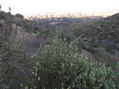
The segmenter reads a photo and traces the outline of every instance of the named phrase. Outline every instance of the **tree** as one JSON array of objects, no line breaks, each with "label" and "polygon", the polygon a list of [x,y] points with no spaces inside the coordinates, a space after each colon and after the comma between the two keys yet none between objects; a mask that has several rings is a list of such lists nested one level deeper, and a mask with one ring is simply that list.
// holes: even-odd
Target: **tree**
[{"label": "tree", "polygon": [[16,14],[15,17],[22,19],[24,19],[24,16],[20,14]]}]

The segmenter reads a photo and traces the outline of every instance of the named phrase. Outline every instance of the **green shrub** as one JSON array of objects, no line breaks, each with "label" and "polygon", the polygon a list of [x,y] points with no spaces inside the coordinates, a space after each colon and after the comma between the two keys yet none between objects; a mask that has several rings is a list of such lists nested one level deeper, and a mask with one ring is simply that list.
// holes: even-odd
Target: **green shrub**
[{"label": "green shrub", "polygon": [[72,31],[68,29],[68,30],[60,28],[60,31],[59,28],[56,32],[56,36],[58,36],[58,38],[63,39],[61,40],[69,43],[75,39],[75,37]]},{"label": "green shrub", "polygon": [[[32,81],[27,84],[22,84],[22,86],[28,87],[32,89],[117,89],[119,88],[118,83],[119,85],[119,74],[118,74],[111,69],[111,67],[105,67],[105,65],[97,62],[88,60],[88,59],[85,55],[77,53],[78,48],[77,47],[77,41],[74,41],[69,44],[59,39],[55,38],[52,45],[49,45],[41,46],[39,50],[36,54],[32,55],[32,60],[34,64],[34,66],[32,72],[33,76],[31,80]],[[119,63],[117,67],[119,70]]]},{"label": "green shrub", "polygon": [[51,33],[53,33],[52,30],[53,29],[46,29],[40,33],[39,36],[52,37],[52,35],[55,35]]}]

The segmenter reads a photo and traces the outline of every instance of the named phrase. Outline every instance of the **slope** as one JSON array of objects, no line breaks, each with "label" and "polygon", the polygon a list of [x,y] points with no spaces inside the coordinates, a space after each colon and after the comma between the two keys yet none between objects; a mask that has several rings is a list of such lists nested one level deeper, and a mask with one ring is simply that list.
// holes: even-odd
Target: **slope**
[{"label": "slope", "polygon": [[118,13],[114,15],[97,21],[85,23],[81,26],[78,27],[78,29],[74,29],[73,32],[75,35],[75,36],[79,38],[80,42],[79,46],[93,54],[94,58],[97,60],[112,66],[115,65],[116,62],[118,62],[119,56],[119,13]]}]

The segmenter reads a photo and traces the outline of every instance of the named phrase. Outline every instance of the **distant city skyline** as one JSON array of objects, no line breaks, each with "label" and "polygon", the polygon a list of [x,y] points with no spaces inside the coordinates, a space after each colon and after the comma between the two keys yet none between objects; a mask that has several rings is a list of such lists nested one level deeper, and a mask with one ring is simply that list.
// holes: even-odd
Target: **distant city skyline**
[{"label": "distant city skyline", "polygon": [[27,15],[31,15],[45,13],[58,13],[62,12],[66,13],[77,12],[87,14],[105,13],[109,12],[107,13],[113,13],[111,14],[118,12],[119,10],[119,4],[118,6],[119,1],[117,0],[97,0],[99,1],[95,0],[1,0],[2,7],[1,8],[2,10],[7,12],[9,11],[9,7],[11,7],[11,12],[12,14],[16,14],[18,13],[22,14],[26,16]]}]

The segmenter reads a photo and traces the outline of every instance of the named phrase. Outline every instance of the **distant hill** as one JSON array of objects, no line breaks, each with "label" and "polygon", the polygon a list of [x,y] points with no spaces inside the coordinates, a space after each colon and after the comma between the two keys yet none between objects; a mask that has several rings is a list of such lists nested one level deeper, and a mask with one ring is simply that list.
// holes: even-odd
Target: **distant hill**
[{"label": "distant hill", "polygon": [[74,29],[74,33],[76,36],[80,36],[84,38],[89,38],[87,39],[91,38],[95,39],[94,38],[99,40],[108,39],[118,44],[119,44],[119,13],[118,13],[114,15],[100,20],[99,21],[89,22],[85,24],[84,25],[79,27],[78,29]]}]

